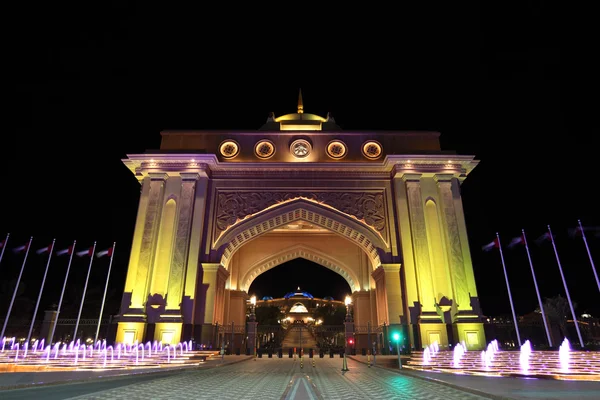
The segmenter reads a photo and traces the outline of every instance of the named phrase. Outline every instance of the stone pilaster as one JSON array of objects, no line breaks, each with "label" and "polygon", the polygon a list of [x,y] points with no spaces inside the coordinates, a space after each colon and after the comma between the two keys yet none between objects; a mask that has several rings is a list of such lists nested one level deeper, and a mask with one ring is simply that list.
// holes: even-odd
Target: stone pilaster
[{"label": "stone pilaster", "polygon": [[191,174],[185,173],[181,173],[181,190],[179,202],[177,225],[175,237],[172,262],[170,267],[167,298],[166,312],[175,311],[180,314],[185,276],[185,268],[187,259],[190,237],[190,231],[194,202],[196,181],[200,175],[195,173]]},{"label": "stone pilaster", "polygon": [[150,180],[150,185],[148,197],[148,204],[146,210],[140,249],[137,265],[136,282],[132,295],[132,306],[136,308],[143,307],[149,293],[148,288],[152,272],[151,267],[153,260],[160,221],[165,182],[169,175],[163,173],[149,174]]},{"label": "stone pilaster", "polygon": [[470,309],[470,302],[465,270],[460,234],[459,234],[457,217],[455,212],[452,191],[452,175],[436,175],[436,179],[442,204],[444,227],[447,241],[446,246],[448,250],[448,258],[451,268],[451,274],[455,297],[456,302],[459,309],[466,310]]},{"label": "stone pilaster", "polygon": [[410,217],[412,239],[414,251],[418,285],[420,296],[419,300],[424,312],[435,312],[435,296],[433,291],[431,267],[424,211],[420,185],[420,175],[403,175],[406,186]]},{"label": "stone pilaster", "polygon": [[202,283],[207,286],[204,302],[204,314],[203,323],[212,325],[218,321],[218,317],[223,315],[219,315],[219,310],[221,310],[225,299],[225,283],[229,274],[227,270],[218,263],[202,263],[203,277]]},{"label": "stone pilaster", "polygon": [[184,294],[181,309],[182,307],[184,318],[184,324],[202,324],[203,320],[194,320],[195,308],[199,299],[197,295],[197,278],[199,270],[200,249],[204,234],[204,224],[207,201],[207,193],[209,178],[207,174],[207,166],[203,165],[200,173],[190,175],[182,174],[182,179],[195,179],[195,187],[192,210],[192,218],[190,228],[188,250],[186,261],[187,265],[185,273]]}]

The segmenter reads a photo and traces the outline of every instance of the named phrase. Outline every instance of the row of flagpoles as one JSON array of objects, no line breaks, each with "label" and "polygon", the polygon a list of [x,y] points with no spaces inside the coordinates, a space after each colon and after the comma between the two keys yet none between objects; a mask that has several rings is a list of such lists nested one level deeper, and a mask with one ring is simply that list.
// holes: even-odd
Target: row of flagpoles
[{"label": "row of flagpoles", "polygon": [[[551,347],[553,346],[551,337],[537,283],[525,231],[522,229],[522,234],[512,239],[508,246],[510,248],[520,244],[524,245],[527,255],[531,271],[539,305],[549,345]],[[572,316],[581,347],[585,347],[583,341],[574,309],[566,282],[550,225],[547,226],[548,231],[535,241],[540,244],[546,241],[551,241],[557,262]],[[488,251],[498,247],[503,268],[511,309],[517,337],[518,345],[522,346],[515,310],[513,302],[505,263],[499,234],[496,232],[496,238],[491,242],[483,247],[483,251]],[[599,291],[600,291],[600,282],[591,254],[585,234],[585,230],[588,229],[583,227],[580,220],[578,220],[578,225],[572,233],[582,236],[593,271]]]},{"label": "row of flagpoles", "polygon": [[[67,248],[56,252],[56,256],[69,255],[69,260],[55,318],[51,328],[48,343],[52,343],[53,337],[60,312],[68,278],[70,269],[74,254],[80,257],[90,256],[90,259],[86,279],[82,296],[73,336],[73,341],[77,337],[77,333],[83,307],[94,256],[98,258],[106,256],[110,257],[109,265],[101,307],[94,342],[95,343],[98,339],[100,327],[108,286],[111,270],[116,242],[110,248],[96,252],[96,241],[89,249],[75,252],[76,240],[73,244]],[[0,338],[3,338],[16,296],[23,273],[33,240],[32,236],[26,244],[13,248],[13,252],[18,253],[25,253],[21,268],[17,280],[9,307],[0,334]],[[40,289],[26,341],[27,344],[30,341],[42,294],[51,259],[54,251],[56,239],[54,239],[51,244],[36,251],[37,254],[41,254],[48,253],[48,258]],[[7,234],[6,238],[0,242],[0,264],[1,262],[11,234]]]}]

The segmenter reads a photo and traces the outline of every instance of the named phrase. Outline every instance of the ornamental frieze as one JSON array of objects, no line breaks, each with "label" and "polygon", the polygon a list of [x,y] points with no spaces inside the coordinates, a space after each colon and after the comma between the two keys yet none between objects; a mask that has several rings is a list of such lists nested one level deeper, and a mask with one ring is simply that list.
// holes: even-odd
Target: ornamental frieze
[{"label": "ornamental frieze", "polygon": [[229,227],[248,216],[254,214],[274,205],[299,198],[303,198],[330,206],[343,213],[353,216],[378,231],[383,237],[387,236],[385,231],[386,219],[383,192],[253,192],[220,192],[218,196],[218,201],[216,221],[217,228],[220,232],[224,231]]}]

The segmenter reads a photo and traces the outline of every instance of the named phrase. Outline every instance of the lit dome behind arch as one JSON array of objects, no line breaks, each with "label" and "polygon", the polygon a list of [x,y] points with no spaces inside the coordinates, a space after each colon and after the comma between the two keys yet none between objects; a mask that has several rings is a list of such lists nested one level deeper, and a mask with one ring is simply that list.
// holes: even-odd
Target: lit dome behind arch
[{"label": "lit dome behind arch", "polygon": [[308,309],[301,303],[295,303],[290,309],[289,313],[308,313]]},{"label": "lit dome behind arch", "polygon": [[286,299],[288,299],[292,297],[303,297],[307,298],[312,299],[314,298],[312,294],[305,292],[301,291],[297,291],[295,292],[291,292],[287,293],[284,297]]}]

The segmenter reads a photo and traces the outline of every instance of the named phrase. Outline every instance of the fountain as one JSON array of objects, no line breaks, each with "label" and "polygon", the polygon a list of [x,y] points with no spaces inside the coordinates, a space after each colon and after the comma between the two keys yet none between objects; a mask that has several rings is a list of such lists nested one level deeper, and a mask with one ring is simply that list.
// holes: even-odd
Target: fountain
[{"label": "fountain", "polygon": [[427,365],[430,363],[431,359],[431,355],[429,347],[427,347],[424,349],[423,356],[423,364]]},{"label": "fountain", "polygon": [[454,349],[453,358],[453,364],[454,368],[459,368],[461,360],[465,352],[465,350],[462,345],[463,344],[458,343],[455,347]]},{"label": "fountain", "polygon": [[571,351],[570,344],[567,338],[565,338],[559,348],[559,359],[562,373],[563,372],[568,373],[570,368],[569,369],[570,359],[570,353]]},{"label": "fountain", "polygon": [[521,346],[520,351],[519,363],[522,374],[523,373],[527,374],[530,368],[530,358],[532,351],[531,344],[529,340],[526,340],[524,344]]}]

